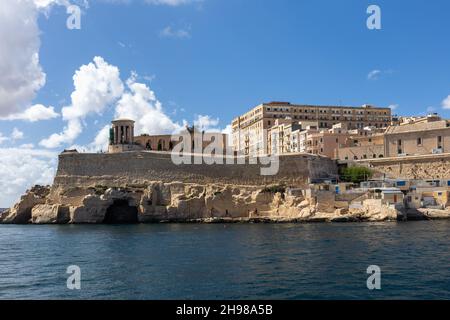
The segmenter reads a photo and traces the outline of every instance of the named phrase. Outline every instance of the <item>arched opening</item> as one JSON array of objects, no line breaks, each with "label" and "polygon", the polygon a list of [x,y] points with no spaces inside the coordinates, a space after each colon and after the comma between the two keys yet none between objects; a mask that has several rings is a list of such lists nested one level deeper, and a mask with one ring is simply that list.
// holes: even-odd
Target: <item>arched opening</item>
[{"label": "arched opening", "polygon": [[138,212],[137,207],[133,206],[129,206],[128,201],[126,200],[114,200],[113,204],[107,209],[103,223],[108,224],[129,224],[138,223]]}]

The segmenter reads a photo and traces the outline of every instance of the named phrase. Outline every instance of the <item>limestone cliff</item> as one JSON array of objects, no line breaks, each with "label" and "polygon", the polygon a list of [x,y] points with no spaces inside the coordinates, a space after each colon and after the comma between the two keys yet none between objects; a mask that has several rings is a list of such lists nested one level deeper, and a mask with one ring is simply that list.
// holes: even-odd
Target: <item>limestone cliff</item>
[{"label": "limestone cliff", "polygon": [[0,223],[33,223],[37,224],[94,223],[208,222],[333,222],[398,220],[409,216],[426,219],[450,217],[449,211],[438,212],[434,211],[405,213],[385,205],[379,200],[364,200],[357,209],[350,209],[349,200],[337,199],[333,191],[313,191],[307,183],[336,175],[337,167],[335,162],[327,158],[298,154],[280,157],[280,170],[275,176],[260,176],[260,165],[191,165],[177,166],[172,163],[169,155],[147,152],[139,152],[112,154],[82,154],[71,152],[60,154],[57,174],[51,187],[36,186],[27,192],[15,206],[0,215]]},{"label": "limestone cliff", "polygon": [[332,222],[397,220],[399,215],[397,210],[383,206],[379,203],[366,201],[364,206],[357,210],[350,210],[335,200],[334,193],[323,191],[317,193],[312,197],[298,189],[292,190],[283,186],[273,186],[269,187],[210,184],[203,185],[178,182],[166,183],[156,181],[145,185],[127,185],[111,188],[99,185],[90,187],[35,187],[27,192],[15,206],[3,215],[1,222],[6,223],[62,224],[67,223],[79,224],[112,223],[189,222]]}]

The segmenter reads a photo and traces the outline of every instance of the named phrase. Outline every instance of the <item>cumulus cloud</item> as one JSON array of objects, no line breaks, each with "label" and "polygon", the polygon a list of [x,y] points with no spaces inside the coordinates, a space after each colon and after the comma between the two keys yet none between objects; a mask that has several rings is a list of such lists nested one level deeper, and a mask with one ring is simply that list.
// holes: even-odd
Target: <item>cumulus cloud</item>
[{"label": "cumulus cloud", "polygon": [[20,140],[24,138],[24,133],[17,128],[14,128],[11,135],[11,139],[14,141]]},{"label": "cumulus cloud", "polygon": [[39,63],[39,50],[40,46],[39,33],[39,29],[37,23],[38,10],[32,1],[2,0],[0,8],[0,38],[2,43],[0,53],[0,117],[4,117],[21,111],[28,106],[35,96],[37,91],[45,85],[46,76]]},{"label": "cumulus cloud", "polygon": [[82,121],[91,114],[96,114],[101,115],[107,106],[113,103],[122,95],[124,87],[120,77],[120,73],[118,68],[109,64],[101,57],[95,57],[91,63],[81,66],[76,72],[73,78],[75,88],[71,95],[71,105],[62,108],[62,114],[63,120],[67,121],[67,125],[61,133],[56,133],[41,141],[39,145],[49,148],[56,148],[66,143],[71,143],[83,132],[83,125]]},{"label": "cumulus cloud", "polygon": [[157,99],[155,93],[145,84],[136,82],[137,75],[134,74],[126,81],[128,89],[117,103],[115,115],[116,118],[127,118],[135,120],[135,134],[154,134],[171,133],[176,132],[183,128],[183,126],[171,120],[169,116],[164,111],[161,104]]},{"label": "cumulus cloud", "polygon": [[2,191],[0,194],[0,207],[11,207],[24,191],[28,188],[36,184],[46,185],[51,184],[55,173],[57,158],[57,153],[44,150],[25,148],[0,148],[0,178],[0,188]]},{"label": "cumulus cloud", "polygon": [[41,104],[36,104],[19,113],[15,113],[4,117],[0,117],[0,120],[22,120],[26,121],[33,122],[52,119],[58,117],[59,115],[52,106],[46,107]]},{"label": "cumulus cloud", "polygon": [[450,109],[450,95],[442,101],[442,105],[443,109]]},{"label": "cumulus cloud", "polygon": [[201,131],[213,131],[217,132],[221,130],[220,129],[216,129],[219,123],[219,119],[217,118],[213,118],[208,115],[198,115],[196,120],[194,120],[194,126]]},{"label": "cumulus cloud", "polygon": [[4,143],[4,142],[9,140],[9,138],[3,135],[4,134],[0,132],[0,144]]},{"label": "cumulus cloud", "polygon": [[68,149],[75,149],[79,151],[80,152],[90,153],[105,152],[108,150],[109,138],[110,125],[105,125],[101,130],[100,129],[92,142],[86,145],[73,145]]}]

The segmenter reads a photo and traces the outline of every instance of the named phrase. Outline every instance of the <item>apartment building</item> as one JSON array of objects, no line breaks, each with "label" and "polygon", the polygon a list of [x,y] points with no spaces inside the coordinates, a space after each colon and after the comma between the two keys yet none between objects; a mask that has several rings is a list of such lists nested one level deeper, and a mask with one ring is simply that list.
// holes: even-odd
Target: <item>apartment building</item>
[{"label": "apartment building", "polygon": [[345,144],[349,136],[348,131],[344,124],[335,124],[331,129],[325,130],[319,130],[315,129],[311,130],[307,130],[302,134],[305,135],[301,138],[305,140],[305,151],[303,152],[319,155],[325,156],[331,158],[336,158],[337,150],[341,144]]},{"label": "apartment building", "polygon": [[340,145],[337,151],[336,158],[342,160],[358,160],[365,159],[382,158],[385,156],[384,147],[384,133],[371,133],[365,132],[365,134],[359,132],[355,135],[350,135],[345,143]]},{"label": "apartment building", "polygon": [[401,124],[397,126],[392,126],[387,129],[384,137],[385,153],[386,157],[390,157],[412,155],[418,155],[444,153],[450,153],[450,121],[441,119],[440,116],[432,115]]},{"label": "apartment building", "polygon": [[245,154],[263,154],[269,151],[267,130],[275,125],[276,119],[290,119],[294,122],[309,121],[314,121],[318,123],[318,129],[330,129],[334,124],[342,123],[350,129],[363,128],[367,126],[373,126],[379,128],[383,128],[389,126],[391,122],[391,108],[378,108],[368,105],[360,107],[326,106],[300,105],[287,102],[271,102],[259,105],[243,115],[236,118],[232,121],[232,141],[234,150],[243,152]]},{"label": "apartment building", "polygon": [[434,114],[424,117],[414,117],[404,118],[395,125],[389,126],[384,133],[377,132],[367,136],[350,137],[345,144],[339,147],[337,153],[337,158],[341,160],[360,160],[387,157],[412,156],[445,153],[450,153],[450,121],[441,119],[438,115]]}]

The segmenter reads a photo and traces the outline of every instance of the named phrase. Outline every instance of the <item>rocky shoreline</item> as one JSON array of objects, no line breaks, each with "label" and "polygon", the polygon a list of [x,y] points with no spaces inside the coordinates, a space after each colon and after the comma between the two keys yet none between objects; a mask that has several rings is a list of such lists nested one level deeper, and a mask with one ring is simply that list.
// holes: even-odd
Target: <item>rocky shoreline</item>
[{"label": "rocky shoreline", "polygon": [[349,202],[335,200],[334,194],[320,191],[312,194],[300,189],[292,190],[283,186],[273,186],[267,187],[208,184],[204,185],[177,182],[165,183],[156,181],[143,185],[126,185],[119,187],[110,187],[97,185],[88,187],[36,186],[31,189],[11,208],[1,214],[0,223],[8,224],[95,224],[148,223],[271,223],[370,222],[445,219],[450,219],[450,210],[422,209],[401,211],[371,199],[364,199],[358,208],[352,208]]}]

